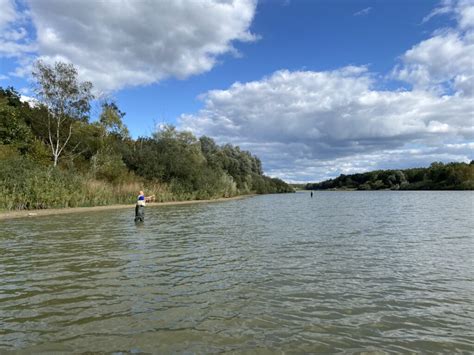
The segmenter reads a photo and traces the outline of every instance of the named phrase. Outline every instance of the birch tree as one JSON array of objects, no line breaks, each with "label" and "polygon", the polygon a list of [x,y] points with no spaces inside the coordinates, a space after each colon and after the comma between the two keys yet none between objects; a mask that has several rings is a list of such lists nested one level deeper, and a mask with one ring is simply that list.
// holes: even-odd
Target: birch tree
[{"label": "birch tree", "polygon": [[87,81],[81,83],[78,79],[78,73],[76,69],[72,64],[61,62],[57,62],[53,65],[49,65],[41,61],[36,61],[32,74],[36,81],[35,93],[39,102],[47,108],[48,114],[48,144],[51,150],[53,159],[53,164],[56,168],[60,156],[68,144],[72,134],[75,121],[82,121],[87,122],[90,109],[90,101],[94,98],[91,92],[93,84]]}]

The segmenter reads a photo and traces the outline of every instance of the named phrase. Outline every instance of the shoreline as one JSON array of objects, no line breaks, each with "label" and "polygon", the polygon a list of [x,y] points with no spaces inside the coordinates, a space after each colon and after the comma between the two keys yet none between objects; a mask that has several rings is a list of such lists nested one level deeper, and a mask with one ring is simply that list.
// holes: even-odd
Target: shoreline
[{"label": "shoreline", "polygon": [[[96,206],[86,207],[58,208],[52,209],[25,210],[0,212],[0,221],[22,218],[26,218],[57,215],[99,211],[119,209],[134,208],[136,204],[117,204],[115,205]],[[166,202],[154,202],[145,204],[148,207],[157,207],[166,206],[183,205],[205,203],[223,202],[243,199],[246,198],[256,196],[254,193],[249,195],[243,195],[232,197],[207,200],[170,201]]]}]

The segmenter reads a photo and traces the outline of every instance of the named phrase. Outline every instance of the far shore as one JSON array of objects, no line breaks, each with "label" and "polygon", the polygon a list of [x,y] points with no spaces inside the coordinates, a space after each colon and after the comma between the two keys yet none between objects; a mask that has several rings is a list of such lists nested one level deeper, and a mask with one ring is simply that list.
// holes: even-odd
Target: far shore
[{"label": "far shore", "polygon": [[[135,205],[133,204],[118,204],[112,205],[86,207],[60,208],[56,209],[23,210],[9,211],[4,211],[0,212],[0,221],[5,220],[21,218],[37,217],[54,215],[78,213],[118,209],[129,209],[133,210]],[[242,195],[236,197],[212,199],[213,200],[195,200],[181,201],[155,202],[147,203],[147,207],[155,207],[166,206],[183,205],[203,203],[223,202],[228,201],[237,200],[254,196],[256,195]]]}]

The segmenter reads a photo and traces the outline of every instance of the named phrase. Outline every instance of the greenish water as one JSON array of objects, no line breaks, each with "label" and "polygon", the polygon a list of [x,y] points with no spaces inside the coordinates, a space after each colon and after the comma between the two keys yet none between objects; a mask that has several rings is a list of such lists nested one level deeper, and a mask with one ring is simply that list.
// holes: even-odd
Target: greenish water
[{"label": "greenish water", "polygon": [[204,353],[223,352],[354,353],[367,351],[437,353],[473,352],[474,346],[473,192],[379,192],[316,192],[312,200],[307,193],[263,196],[221,203],[147,208],[145,225],[137,226],[133,224],[133,209],[33,218],[0,222],[0,350],[23,350],[33,352],[171,352]]}]

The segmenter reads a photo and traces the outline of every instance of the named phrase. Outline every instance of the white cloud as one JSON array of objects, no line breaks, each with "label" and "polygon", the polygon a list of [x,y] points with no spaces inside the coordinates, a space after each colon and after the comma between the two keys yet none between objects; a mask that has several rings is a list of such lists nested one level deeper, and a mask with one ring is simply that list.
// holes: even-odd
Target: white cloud
[{"label": "white cloud", "polygon": [[459,28],[463,29],[472,28],[474,25],[474,0],[444,0],[440,2],[440,6],[436,7],[432,12],[423,18],[423,23],[430,21],[434,17],[444,15],[453,15],[458,24]]},{"label": "white cloud", "polygon": [[[377,168],[422,166],[436,160],[472,160],[474,127],[473,116],[474,0],[445,1],[423,20],[430,21],[434,16],[451,15],[456,21],[456,27],[440,29],[429,38],[415,45],[401,56],[400,63],[392,72],[392,77],[412,84],[413,90],[381,90],[377,77],[364,66],[350,66],[331,71],[278,71],[260,80],[235,84],[225,90],[212,90],[202,95],[204,106],[198,113],[180,116],[179,127],[216,138],[220,143],[231,142],[251,151],[262,159],[266,173],[293,181],[308,181]],[[36,42],[32,43],[25,32],[25,14],[20,14],[12,0],[0,0],[0,6],[8,10],[0,14],[0,55],[17,56],[21,64],[15,75],[25,75],[29,72],[26,52],[35,51],[45,61],[63,60],[71,61],[78,67],[83,79],[91,80],[100,90],[115,90],[128,86],[149,84],[171,77],[184,78],[210,70],[224,53],[234,53],[233,41],[251,41],[256,38],[248,30],[255,14],[256,0],[105,1],[83,0],[28,0],[30,18],[36,31]],[[360,10],[359,15],[369,14],[371,8]]]},{"label": "white cloud", "polygon": [[16,6],[14,0],[0,0],[0,56],[9,57],[16,57],[33,52],[36,48],[27,37],[27,31],[23,26],[26,21],[24,14],[19,11]]},{"label": "white cloud", "polygon": [[455,83],[460,83],[468,81],[472,82],[473,70],[474,46],[474,36],[472,33],[464,34],[458,32],[451,31],[437,35],[422,42],[413,47],[402,56],[403,65],[396,68],[394,72],[396,77],[401,80],[411,83],[417,89],[435,89],[439,91],[444,91],[453,89],[457,90]]},{"label": "white cloud", "polygon": [[462,0],[457,2],[445,1],[442,6],[436,9],[424,19],[424,23],[439,14],[453,14],[457,22],[457,27],[438,30],[432,37],[417,44],[403,54],[402,58],[402,64],[395,68],[393,72],[394,77],[412,84],[415,89],[432,90],[448,93],[453,90],[461,94],[472,95],[472,85],[474,81],[473,63],[474,53],[474,0]]},{"label": "white cloud", "polygon": [[0,7],[2,10],[0,13],[0,30],[4,30],[8,25],[9,23],[13,22],[16,18],[16,12],[14,4],[12,0],[0,0]]},{"label": "white cloud", "polygon": [[38,100],[36,98],[29,96],[25,95],[21,95],[20,97],[20,101],[22,102],[26,102],[30,104],[30,106],[35,107],[37,104],[38,106]]},{"label": "white cloud", "polygon": [[448,144],[441,147],[409,148],[399,149],[383,150],[368,154],[356,154],[346,157],[342,157],[329,160],[314,160],[308,159],[298,161],[298,164],[290,164],[282,168],[265,171],[267,173],[291,182],[309,182],[320,181],[336,177],[341,174],[351,174],[380,169],[401,169],[417,167],[428,167],[432,162],[439,161],[447,162],[456,161],[470,162],[474,148],[474,144],[469,144]]},{"label": "white cloud", "polygon": [[424,23],[430,21],[433,17],[453,13],[454,9],[454,1],[452,0],[445,0],[441,1],[440,6],[437,7],[431,11],[428,15],[424,17],[422,23]]},{"label": "white cloud", "polygon": [[380,84],[375,76],[364,67],[349,67],[329,72],[314,72],[308,71],[292,72],[283,70],[261,80],[247,83],[236,83],[226,90],[215,90],[202,95],[205,107],[195,115],[181,115],[180,127],[211,136],[222,142],[230,141],[252,151],[262,158],[265,170],[268,174],[292,181],[305,181],[323,179],[343,173],[351,173],[379,168],[425,166],[434,161],[468,161],[472,159],[474,130],[473,86],[474,82],[473,63],[474,54],[473,1],[446,1],[429,16],[452,14],[457,22],[456,27],[440,29],[429,38],[415,45],[401,57],[402,63],[393,70],[392,75],[398,79],[412,84],[413,89],[392,91],[376,89]]},{"label": "white cloud", "polygon": [[[428,91],[382,91],[374,89],[375,80],[365,67],[347,67],[329,72],[295,71],[282,70],[259,81],[233,84],[228,90],[213,90],[203,96],[204,108],[196,115],[181,115],[180,127],[194,132],[199,135],[208,135],[215,138],[220,142],[231,142],[251,151],[261,157],[267,173],[292,180],[303,180],[306,175],[317,172],[313,167],[330,165],[335,168],[326,172],[347,172],[382,164],[388,158],[402,160],[406,163],[414,157],[407,154],[407,146],[417,145],[420,157],[424,152],[435,158],[431,152],[434,147],[455,142],[463,143],[474,136],[472,117],[473,104],[471,99],[460,95],[440,96]],[[328,174],[318,171],[320,177]]]},{"label": "white cloud", "polygon": [[356,16],[364,16],[368,15],[371,12],[372,8],[370,7],[366,7],[368,8],[365,8],[359,11],[354,13],[353,15]]},{"label": "white cloud", "polygon": [[468,29],[468,28],[472,29],[474,26],[474,1],[472,0],[461,0],[455,10],[457,15],[460,28],[464,29]]},{"label": "white cloud", "polygon": [[[248,30],[255,13],[256,0],[192,0],[170,1],[136,1],[132,0],[110,1],[80,0],[28,0],[29,10],[36,33],[37,52],[40,58],[47,62],[59,60],[73,62],[77,67],[82,78],[92,81],[99,90],[108,91],[120,89],[127,86],[144,85],[160,81],[169,77],[186,78],[190,76],[208,71],[215,65],[220,55],[237,52],[231,43],[235,41],[252,41],[256,39]],[[22,29],[9,33],[10,41],[5,45],[4,53],[19,51],[13,39],[21,39],[24,33]],[[3,22],[11,22],[13,17],[5,15]],[[24,74],[20,70],[17,74]]]}]

